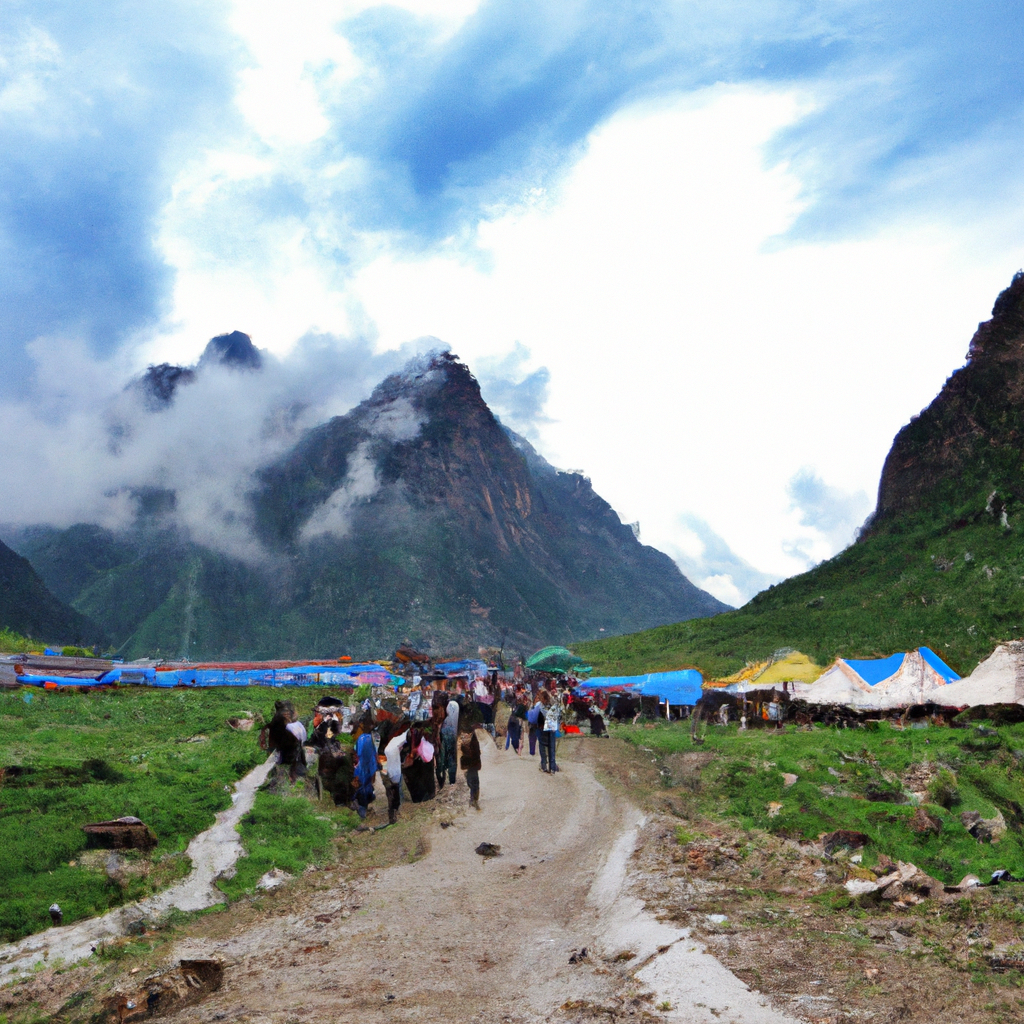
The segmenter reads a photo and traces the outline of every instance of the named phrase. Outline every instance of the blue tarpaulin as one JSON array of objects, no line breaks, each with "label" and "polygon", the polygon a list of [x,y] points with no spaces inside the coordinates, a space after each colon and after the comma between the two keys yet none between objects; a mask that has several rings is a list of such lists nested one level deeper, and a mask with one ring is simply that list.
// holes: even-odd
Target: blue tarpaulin
[{"label": "blue tarpaulin", "polygon": [[487,676],[488,670],[487,664],[482,660],[469,659],[465,660],[435,664],[436,671],[443,672],[447,675],[467,675],[475,678]]},{"label": "blue tarpaulin", "polygon": [[[874,686],[895,674],[900,669],[906,656],[902,651],[883,659],[842,659],[870,685]],[[960,676],[941,660],[937,654],[927,647],[922,647],[918,649],[925,662],[947,682],[958,680]]]},{"label": "blue tarpaulin", "polygon": [[660,700],[675,705],[695,705],[702,695],[703,678],[698,670],[688,669],[637,676],[615,677],[598,677],[579,684],[578,689],[585,692],[597,689],[626,688],[639,695],[646,696],[657,696]]},{"label": "blue tarpaulin", "polygon": [[921,647],[919,650],[922,657],[947,683],[958,680],[961,678],[958,674],[942,661],[943,660],[928,647]]}]

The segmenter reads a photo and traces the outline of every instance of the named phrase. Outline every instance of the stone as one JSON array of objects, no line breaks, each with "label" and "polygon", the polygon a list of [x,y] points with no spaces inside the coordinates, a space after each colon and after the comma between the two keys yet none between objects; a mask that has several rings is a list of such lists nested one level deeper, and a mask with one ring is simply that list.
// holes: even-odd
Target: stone
[{"label": "stone", "polygon": [[918,807],[910,820],[909,825],[910,830],[920,835],[932,834],[936,835],[941,833],[943,827],[942,820],[922,807]]},{"label": "stone", "polygon": [[870,837],[862,832],[841,829],[821,836],[825,854],[830,857],[840,850],[854,851],[860,849],[870,842]]}]

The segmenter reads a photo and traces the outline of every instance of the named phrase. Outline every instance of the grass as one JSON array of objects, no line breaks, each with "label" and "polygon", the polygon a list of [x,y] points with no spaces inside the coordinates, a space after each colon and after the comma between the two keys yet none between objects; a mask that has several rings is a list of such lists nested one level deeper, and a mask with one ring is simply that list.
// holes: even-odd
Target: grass
[{"label": "grass", "polygon": [[724,677],[782,647],[796,647],[822,666],[837,657],[874,657],[928,645],[964,676],[1001,641],[1024,636],[1024,515],[1008,530],[974,508],[950,511],[952,526],[921,518],[864,539],[817,568],[767,589],[740,609],[709,618],[690,620],[633,634],[576,644],[573,648],[600,675],[635,674],[696,665],[710,678]]},{"label": "grass", "polygon": [[315,805],[300,793],[282,796],[259,792],[251,811],[243,817],[239,830],[246,856],[239,860],[235,877],[219,882],[219,888],[231,899],[253,893],[260,878],[266,873],[276,868],[293,875],[299,875],[308,864],[320,866],[333,860],[333,841],[339,833],[353,829],[360,821],[351,809]]},{"label": "grass", "polygon": [[[0,941],[11,941],[49,926],[48,905],[59,902],[66,923],[101,913],[174,881],[189,869],[183,853],[192,837],[212,825],[216,812],[230,805],[230,785],[264,759],[255,731],[239,732],[226,725],[227,718],[257,711],[269,718],[275,698],[291,698],[300,709],[311,708],[324,690],[277,690],[228,688],[166,691],[143,688],[71,693],[28,689],[0,692],[0,885]],[[118,881],[107,877],[102,854],[87,851],[83,824],[135,814],[155,830],[159,841],[151,856],[128,855]],[[275,819],[275,797],[261,795],[258,818],[309,836],[309,858],[319,857],[322,822],[296,804]],[[278,866],[297,865],[303,851],[295,850]],[[240,888],[252,871],[240,868]]]},{"label": "grass", "polygon": [[44,646],[40,642],[23,636],[5,627],[0,629],[0,653],[13,653],[17,654],[28,653],[42,653]]},{"label": "grass", "polygon": [[[976,729],[927,728],[900,731],[883,724],[874,730],[842,730],[828,729],[738,732],[735,727],[708,727],[703,745],[693,745],[688,724],[614,727],[615,735],[663,760],[671,776],[674,756],[699,751],[707,762],[700,770],[699,784],[689,787],[697,816],[729,818],[748,831],[761,831],[788,838],[811,840],[839,828],[864,832],[872,839],[864,851],[864,866],[871,867],[881,854],[912,863],[949,885],[970,872],[985,880],[999,867],[1024,876],[1021,794],[1024,790],[1024,725],[998,727],[994,737],[981,736]],[[925,764],[937,767],[934,792],[950,805],[927,803],[927,811],[942,822],[940,834],[917,834],[907,827],[915,811],[901,779],[911,767]],[[998,844],[981,844],[973,838],[959,820],[962,811],[978,811],[987,819],[1001,812],[1009,828]],[[786,788],[782,773],[796,774],[798,782]],[[769,816],[771,803],[782,804],[777,814]]]}]

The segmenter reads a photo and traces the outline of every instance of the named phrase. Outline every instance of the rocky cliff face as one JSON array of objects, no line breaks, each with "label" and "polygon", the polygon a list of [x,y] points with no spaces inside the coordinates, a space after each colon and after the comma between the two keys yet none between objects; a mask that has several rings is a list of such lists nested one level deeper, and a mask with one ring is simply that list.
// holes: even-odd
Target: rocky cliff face
[{"label": "rocky cliff face", "polygon": [[878,504],[869,532],[890,527],[909,517],[922,515],[968,521],[983,513],[1000,517],[1018,504],[1024,492],[1024,271],[996,299],[991,319],[980,325],[970,344],[966,365],[952,374],[935,400],[898,433],[885,462],[879,486]]},{"label": "rocky cliff face", "polygon": [[287,456],[261,472],[251,497],[252,521],[265,558],[247,564],[196,546],[141,513],[136,530],[118,537],[96,527],[37,532],[26,543],[33,561],[56,588],[127,643],[128,653],[201,656],[330,655],[381,656],[404,640],[436,652],[502,642],[511,650],[643,628],[722,611],[725,606],[687,581],[667,555],[643,545],[581,475],[558,472],[494,418],[468,368],[446,353],[423,360],[388,378],[353,412],[312,429]]}]

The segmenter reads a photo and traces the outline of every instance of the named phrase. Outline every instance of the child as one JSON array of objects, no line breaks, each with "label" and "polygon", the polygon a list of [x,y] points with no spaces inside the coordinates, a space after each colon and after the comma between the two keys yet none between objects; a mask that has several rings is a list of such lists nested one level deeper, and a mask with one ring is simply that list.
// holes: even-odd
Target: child
[{"label": "child", "polygon": [[464,772],[470,794],[470,803],[476,810],[480,810],[479,799],[479,772],[481,768],[481,753],[476,728],[481,723],[473,721],[465,720],[459,742],[460,755],[460,766]]}]

